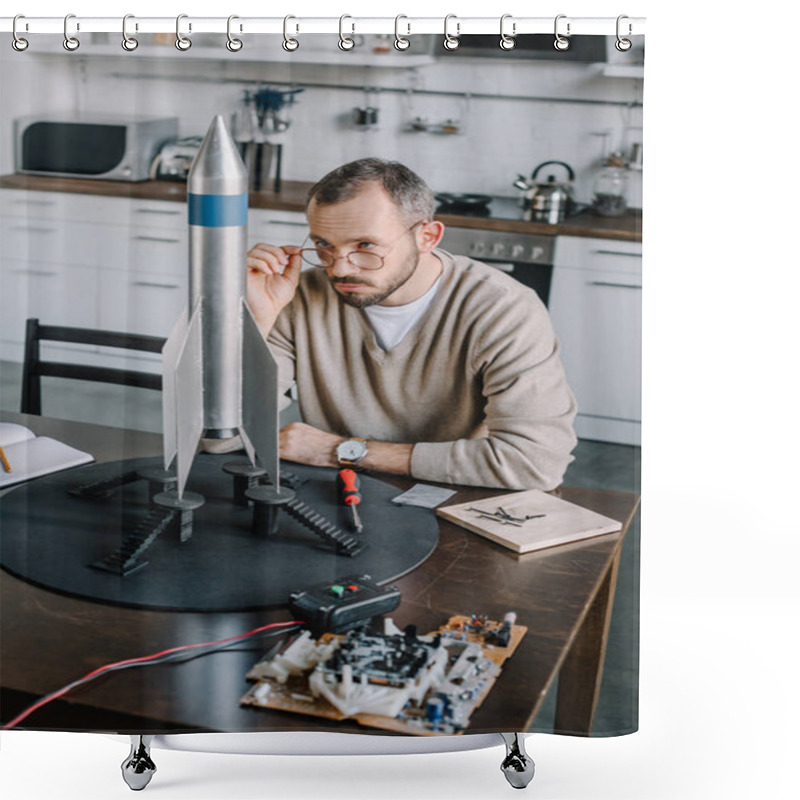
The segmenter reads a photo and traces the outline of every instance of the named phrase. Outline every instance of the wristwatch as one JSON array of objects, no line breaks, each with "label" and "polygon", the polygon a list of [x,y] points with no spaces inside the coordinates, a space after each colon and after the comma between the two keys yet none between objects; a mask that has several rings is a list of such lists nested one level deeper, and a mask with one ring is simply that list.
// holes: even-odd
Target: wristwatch
[{"label": "wristwatch", "polygon": [[337,446],[336,453],[339,464],[345,466],[357,466],[358,462],[367,454],[368,450],[366,440],[362,438],[354,437],[344,441]]}]

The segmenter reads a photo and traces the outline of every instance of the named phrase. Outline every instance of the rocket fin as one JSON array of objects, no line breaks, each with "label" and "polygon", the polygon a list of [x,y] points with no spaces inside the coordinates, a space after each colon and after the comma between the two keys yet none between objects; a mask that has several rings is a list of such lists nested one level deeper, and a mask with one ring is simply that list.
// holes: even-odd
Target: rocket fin
[{"label": "rocket fin", "polygon": [[279,491],[280,485],[279,460],[279,437],[278,367],[247,305],[243,299],[242,372],[242,426],[262,466],[275,486]]},{"label": "rocket fin", "polygon": [[186,334],[188,326],[188,309],[184,309],[174,326],[162,350],[162,405],[164,470],[169,469],[177,452],[177,429],[175,387],[176,378],[175,374],[177,363],[185,345]]},{"label": "rocket fin", "polygon": [[239,434],[243,445],[251,465],[255,466],[257,461],[255,449],[246,432],[243,428],[239,427]]},{"label": "rocket fin", "polygon": [[183,492],[203,429],[203,376],[202,353],[202,315],[199,302],[195,307],[188,324],[184,346],[177,360],[175,372],[175,393],[176,445],[177,461],[176,465],[178,498],[182,498]]}]

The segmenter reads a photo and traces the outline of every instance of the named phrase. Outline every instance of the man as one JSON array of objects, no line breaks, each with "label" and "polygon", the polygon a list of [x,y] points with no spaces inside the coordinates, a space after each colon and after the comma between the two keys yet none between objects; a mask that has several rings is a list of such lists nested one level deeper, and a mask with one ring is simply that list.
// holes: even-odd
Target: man
[{"label": "man", "polygon": [[[372,158],[349,163],[329,173],[310,189],[307,205],[310,239],[304,248],[258,244],[248,252],[247,302],[278,362],[282,393],[296,380],[302,422],[287,425],[280,433],[280,457],[294,462],[331,467],[345,464],[432,481],[513,489],[551,489],[560,484],[576,440],[572,426],[576,410],[558,355],[558,347],[545,307],[533,291],[487,265],[437,249],[445,227],[434,219],[434,196],[422,180],[404,165]],[[304,263],[318,268],[301,270]]]}]

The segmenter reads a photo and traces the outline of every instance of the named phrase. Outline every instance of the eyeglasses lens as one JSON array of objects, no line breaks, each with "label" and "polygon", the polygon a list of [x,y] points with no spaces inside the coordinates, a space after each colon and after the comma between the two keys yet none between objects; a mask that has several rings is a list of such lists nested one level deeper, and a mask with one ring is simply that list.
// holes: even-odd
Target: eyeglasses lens
[{"label": "eyeglasses lens", "polygon": [[[329,268],[333,266],[336,259],[329,250],[321,249],[303,249],[301,252],[302,259],[307,263],[315,267],[324,268]],[[350,264],[359,269],[372,270],[380,268],[383,263],[383,258],[377,254],[369,253],[351,252],[346,257]]]}]

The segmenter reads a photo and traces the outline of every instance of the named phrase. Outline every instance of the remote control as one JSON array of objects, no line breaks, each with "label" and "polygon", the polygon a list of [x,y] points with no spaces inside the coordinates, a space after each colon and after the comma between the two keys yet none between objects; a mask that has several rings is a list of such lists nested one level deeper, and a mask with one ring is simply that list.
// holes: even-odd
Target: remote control
[{"label": "remote control", "polygon": [[382,587],[372,581],[369,575],[344,577],[332,583],[319,584],[309,589],[292,593],[289,598],[289,606],[293,614],[304,620],[312,634],[317,637],[323,633],[340,633],[352,629],[378,615],[392,611],[400,605],[401,594],[395,586]]}]

